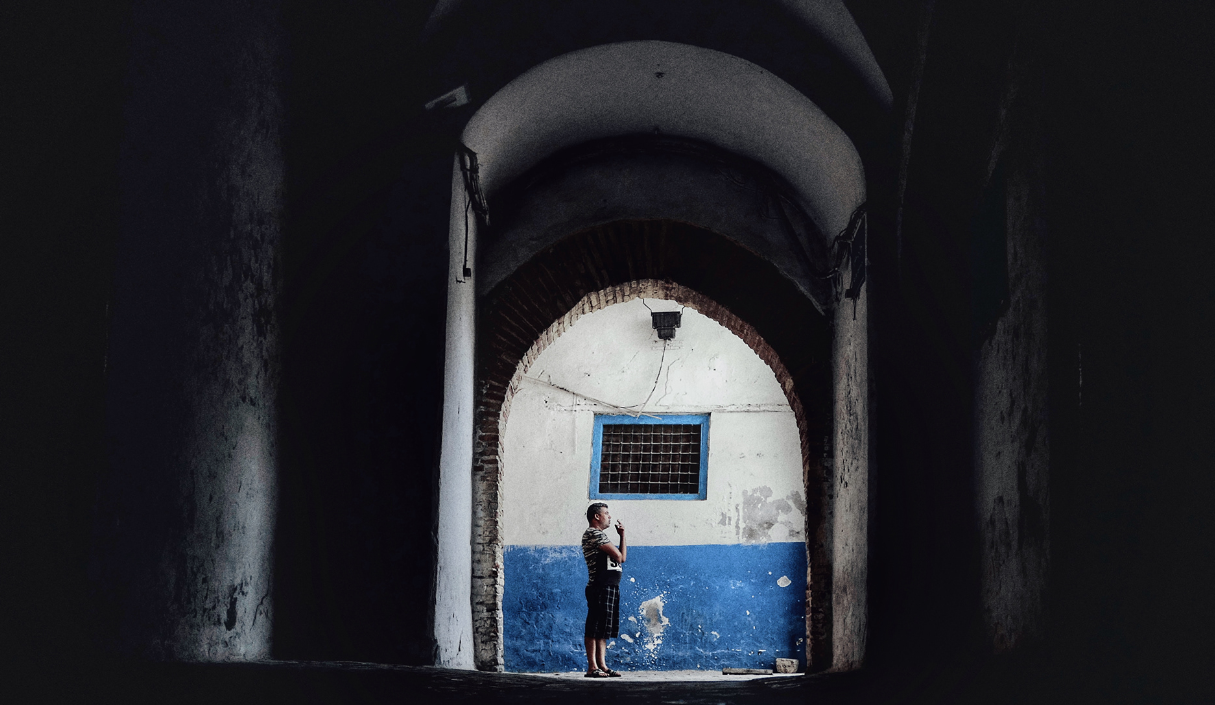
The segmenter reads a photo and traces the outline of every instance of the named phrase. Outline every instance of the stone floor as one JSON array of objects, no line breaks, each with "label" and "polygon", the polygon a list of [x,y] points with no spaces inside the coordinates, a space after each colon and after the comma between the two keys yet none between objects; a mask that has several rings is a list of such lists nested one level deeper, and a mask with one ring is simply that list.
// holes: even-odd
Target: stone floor
[{"label": "stone floor", "polygon": [[371,663],[271,661],[231,663],[159,663],[124,661],[42,664],[42,668],[12,669],[19,677],[0,681],[0,703],[149,703],[181,705],[274,704],[360,705],[434,703],[449,705],[498,703],[552,705],[562,704],[745,705],[852,705],[876,703],[1003,705],[1054,702],[1075,705],[1079,700],[1064,693],[1035,685],[1024,678],[1024,671],[992,669],[999,661],[937,663],[928,668],[875,673],[751,676],[726,676],[717,671],[633,672],[617,679],[584,679],[580,673],[537,674],[493,673]]},{"label": "stone floor", "polygon": [[755,676],[726,676],[718,672],[690,671],[664,672],[631,672],[620,678],[586,679],[579,673],[537,674],[493,673],[365,663],[267,661],[235,663],[112,663],[82,679],[64,678],[33,684],[34,702],[91,702],[232,705],[236,703],[346,704],[413,703],[439,703],[443,705],[498,703],[538,704],[657,703],[676,705],[711,705],[745,703],[781,705],[806,702],[808,684],[814,691],[830,691],[830,677],[791,675]]},{"label": "stone floor", "polygon": [[[739,675],[726,675],[719,671],[687,670],[675,670],[673,671],[624,671],[621,678],[603,679],[612,682],[644,682],[648,683],[661,682],[669,683],[696,682],[727,683],[747,681],[762,678],[798,678],[801,674]],[[541,677],[563,680],[587,681],[583,671],[570,672],[525,674]]]}]

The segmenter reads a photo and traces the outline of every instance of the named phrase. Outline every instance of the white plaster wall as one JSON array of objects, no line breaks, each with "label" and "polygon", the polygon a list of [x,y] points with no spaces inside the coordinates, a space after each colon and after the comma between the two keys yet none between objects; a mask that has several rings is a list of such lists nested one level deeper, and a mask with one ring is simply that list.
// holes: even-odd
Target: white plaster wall
[{"label": "white plaster wall", "polygon": [[[686,307],[675,340],[663,344],[652,329],[649,310],[680,310],[674,301],[634,299],[583,316],[535,360],[513,398],[503,436],[502,527],[505,545],[577,545],[586,526],[585,509],[588,504],[593,422],[596,413],[710,413],[707,500],[607,500],[614,518],[625,522],[631,545],[690,545],[804,541],[805,508],[799,438],[795,417],[771,369],[738,337],[708,317]],[[634,407],[625,411],[612,405]]]},{"label": "white plaster wall", "polygon": [[437,666],[466,669],[474,668],[471,602],[472,578],[472,517],[473,489],[470,469],[473,463],[475,307],[475,280],[464,276],[464,252],[467,247],[467,262],[476,262],[477,217],[465,218],[466,198],[458,157],[453,159],[452,198],[450,207],[448,297],[444,376],[444,398],[439,483],[439,496],[434,604],[434,627]]}]

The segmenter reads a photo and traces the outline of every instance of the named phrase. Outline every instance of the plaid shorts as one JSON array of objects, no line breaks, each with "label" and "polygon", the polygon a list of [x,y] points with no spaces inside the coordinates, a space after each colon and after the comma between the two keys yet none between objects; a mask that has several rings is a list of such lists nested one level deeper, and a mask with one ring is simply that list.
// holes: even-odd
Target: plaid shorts
[{"label": "plaid shorts", "polygon": [[584,637],[597,639],[617,637],[619,632],[619,587],[615,585],[592,585],[586,587],[585,592],[587,603],[587,614]]}]

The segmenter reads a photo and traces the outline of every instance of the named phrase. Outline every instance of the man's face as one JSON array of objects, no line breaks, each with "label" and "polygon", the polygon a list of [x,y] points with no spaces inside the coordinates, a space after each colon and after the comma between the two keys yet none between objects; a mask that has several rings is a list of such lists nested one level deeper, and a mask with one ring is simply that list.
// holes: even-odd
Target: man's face
[{"label": "man's face", "polygon": [[595,526],[596,528],[601,529],[607,528],[611,523],[611,516],[609,511],[605,508],[598,511],[600,512],[596,515]]}]

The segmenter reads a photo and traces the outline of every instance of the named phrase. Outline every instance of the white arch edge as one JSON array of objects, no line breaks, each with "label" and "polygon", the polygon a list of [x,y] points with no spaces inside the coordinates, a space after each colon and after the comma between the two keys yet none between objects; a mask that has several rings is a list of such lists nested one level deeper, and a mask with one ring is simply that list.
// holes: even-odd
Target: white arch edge
[{"label": "white arch edge", "polygon": [[595,46],[555,57],[518,76],[486,101],[467,123],[461,139],[478,154],[482,189],[490,195],[557,150],[597,139],[631,134],[660,133],[700,140],[765,165],[792,185],[801,205],[828,240],[846,226],[854,210],[865,201],[865,178],[861,157],[847,135],[819,107],[787,83],[751,62],[714,50],[662,41],[639,41]]}]

